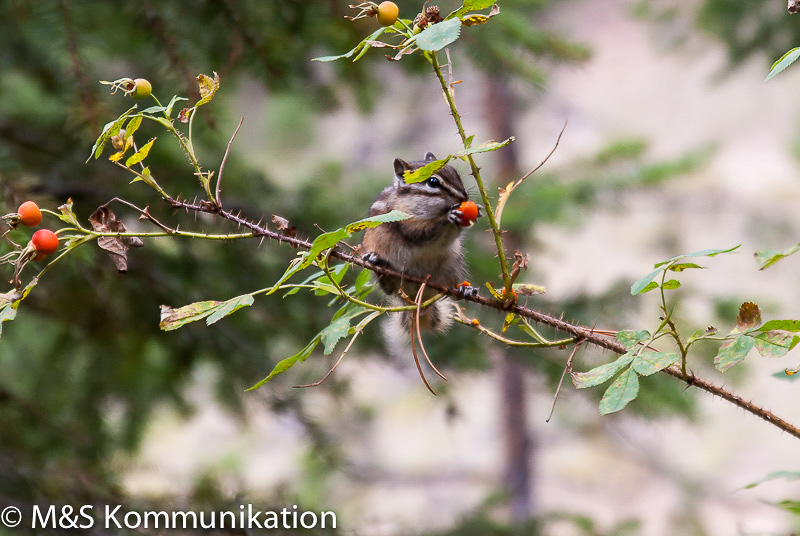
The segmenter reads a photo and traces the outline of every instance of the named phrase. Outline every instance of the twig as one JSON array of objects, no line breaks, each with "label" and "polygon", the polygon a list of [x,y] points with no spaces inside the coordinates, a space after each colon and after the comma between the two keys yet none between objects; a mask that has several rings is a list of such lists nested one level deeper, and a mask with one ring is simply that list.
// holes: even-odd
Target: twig
[{"label": "twig", "polygon": [[553,148],[547,156],[534,168],[532,170],[515,181],[512,181],[506,188],[505,195],[501,195],[496,208],[496,219],[499,225],[501,220],[505,205],[510,195],[520,184],[544,165],[555,152],[559,145],[562,136],[567,126],[568,121],[565,121]]},{"label": "twig", "polygon": [[414,358],[415,364],[422,380],[427,389],[436,397],[436,392],[432,388],[427,381],[421,367],[419,359],[417,355],[414,332],[415,327],[413,318],[409,323],[409,334],[411,341],[412,354]]},{"label": "twig", "polygon": [[454,320],[479,332],[510,347],[529,348],[544,348],[563,347],[575,341],[573,337],[552,341],[548,341],[543,337],[537,342],[520,341],[507,338],[481,325],[477,318],[470,320],[460,311],[452,317]]},{"label": "twig", "polygon": [[415,313],[416,317],[415,323],[417,336],[421,350],[427,362],[437,375],[445,381],[449,381],[435,366],[432,362],[427,353],[424,346],[421,334],[420,322],[421,314],[422,299],[425,286],[424,282],[420,287],[420,288],[415,299],[416,309]]},{"label": "twig", "polygon": [[515,182],[515,187],[521,183],[531,175],[537,171],[548,161],[550,157],[554,154],[558,147],[563,134],[568,124],[568,119],[564,124],[558,136],[553,148],[547,156],[534,168]]},{"label": "twig", "polygon": [[217,205],[221,210],[222,206],[220,194],[221,182],[222,176],[226,161],[230,151],[233,142],[244,120],[244,116],[242,116],[232,136],[229,141],[224,155],[217,175],[217,179],[215,191],[215,199]]},{"label": "twig", "polygon": [[162,223],[149,213],[148,206],[142,209],[130,202],[119,197],[115,197],[104,204],[102,207],[106,207],[113,202],[118,202],[128,206],[138,211],[145,218],[153,223],[167,233],[172,234],[176,231]]},{"label": "twig", "polygon": [[579,348],[585,339],[581,339],[576,342],[574,347],[568,359],[565,367],[560,378],[557,388],[554,395],[553,401],[550,413],[545,423],[549,423],[554,413],[555,408],[556,404],[563,382],[565,375],[566,377],[567,371],[571,373],[573,360]]},{"label": "twig", "polygon": [[341,362],[352,346],[357,338],[363,332],[357,329],[355,333],[337,360],[332,367],[321,379],[316,382],[310,384],[294,385],[293,388],[303,388],[316,387],[320,385],[331,375]]}]

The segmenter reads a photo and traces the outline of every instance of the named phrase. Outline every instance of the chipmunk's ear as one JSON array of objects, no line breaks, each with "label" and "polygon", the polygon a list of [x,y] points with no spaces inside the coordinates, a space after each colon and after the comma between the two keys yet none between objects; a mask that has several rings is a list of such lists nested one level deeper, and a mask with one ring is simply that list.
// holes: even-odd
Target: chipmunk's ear
[{"label": "chipmunk's ear", "polygon": [[436,156],[431,152],[427,152],[424,157],[424,161],[429,162],[437,160]]},{"label": "chipmunk's ear", "polygon": [[411,165],[407,162],[399,158],[396,158],[393,163],[394,167],[395,176],[403,181],[404,172],[412,169]]}]

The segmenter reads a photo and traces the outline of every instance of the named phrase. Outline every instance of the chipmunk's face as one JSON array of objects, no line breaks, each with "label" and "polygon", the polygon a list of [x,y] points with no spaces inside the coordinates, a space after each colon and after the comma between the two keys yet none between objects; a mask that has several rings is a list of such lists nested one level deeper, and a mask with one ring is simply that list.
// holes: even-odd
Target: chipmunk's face
[{"label": "chipmunk's face", "polygon": [[425,181],[411,184],[407,184],[404,179],[404,172],[418,169],[437,158],[431,153],[427,153],[424,160],[409,163],[399,158],[394,160],[395,180],[395,186],[397,190],[397,208],[419,218],[429,219],[446,215],[453,206],[469,199],[458,172],[448,164]]}]

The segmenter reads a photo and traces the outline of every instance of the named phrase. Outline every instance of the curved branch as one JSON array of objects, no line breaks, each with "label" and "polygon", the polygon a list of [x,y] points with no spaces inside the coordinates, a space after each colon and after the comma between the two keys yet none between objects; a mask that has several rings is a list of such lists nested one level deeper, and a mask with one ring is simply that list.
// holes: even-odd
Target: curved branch
[{"label": "curved branch", "polygon": [[[504,302],[478,295],[464,295],[456,288],[452,288],[423,278],[419,278],[380,266],[376,266],[364,261],[359,257],[335,248],[330,253],[331,257],[366,268],[378,274],[402,278],[412,282],[423,284],[448,296],[506,312],[511,312],[530,320],[546,325],[573,336],[575,340],[594,345],[621,355],[627,352],[626,348],[617,341],[590,328],[576,325],[518,304],[511,304],[507,306]],[[690,371],[684,372],[679,367],[671,366],[661,371],[685,383],[717,396],[788,433],[800,440],[800,428],[778,417],[773,413],[758,406],[725,389],[698,377]],[[208,203],[190,203],[170,198],[164,199],[173,207],[193,211],[211,213],[250,229],[255,237],[266,237],[299,248],[308,249],[312,246],[311,242],[279,233]]]}]

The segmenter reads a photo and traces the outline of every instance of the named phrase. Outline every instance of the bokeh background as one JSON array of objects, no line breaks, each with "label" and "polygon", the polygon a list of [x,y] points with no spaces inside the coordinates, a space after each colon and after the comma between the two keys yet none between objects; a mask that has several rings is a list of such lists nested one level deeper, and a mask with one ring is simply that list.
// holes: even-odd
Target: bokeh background
[{"label": "bokeh background", "polygon": [[[726,403],[659,376],[643,379],[640,397],[621,414],[600,418],[596,408],[600,392],[562,389],[553,418],[545,423],[568,351],[511,351],[458,327],[426,346],[451,379],[434,399],[423,387],[406,348],[387,348],[377,327],[366,333],[330,380],[312,391],[290,387],[318,379],[333,362],[319,353],[258,391],[243,393],[327,324],[334,309],[317,296],[268,297],[208,328],[200,323],[169,333],[158,330],[159,306],[226,298],[267,286],[279,277],[295,251],[265,242],[212,243],[165,238],[132,253],[127,274],[119,274],[95,246],[82,247],[43,279],[0,338],[0,505],[123,504],[129,509],[236,510],[239,504],[337,511],[339,529],[305,533],[374,536],[437,535],[788,535],[800,530],[797,486],[782,479],[743,489],[773,472],[797,470],[798,441]],[[708,270],[687,273],[674,299],[679,325],[687,334],[710,325],[730,330],[740,303],[755,300],[767,318],[799,318],[796,257],[761,272],[751,253],[764,249],[782,250],[799,240],[800,146],[799,67],[764,84],[770,63],[800,42],[800,19],[789,16],[781,0],[607,0],[500,0],[501,14],[485,26],[467,29],[451,49],[458,105],[475,140],[517,138],[508,149],[478,157],[493,191],[538,164],[550,152],[565,121],[570,121],[553,158],[513,195],[503,218],[510,246],[531,254],[524,280],[548,288],[528,304],[571,321],[610,329],[653,328],[659,324],[655,296],[630,297],[629,286],[657,262],[688,251],[742,245],[738,253],[707,261]],[[131,104],[97,82],[127,76],[148,78],[162,102],[177,94],[196,98],[195,74],[219,72],[223,88],[194,124],[200,158],[207,169],[216,169],[240,116],[246,117],[226,165],[225,203],[256,219],[276,213],[291,220],[305,237],[361,218],[390,177],[392,158],[453,153],[460,143],[435,80],[419,57],[389,64],[377,49],[356,63],[315,64],[311,57],[344,52],[375,28],[374,20],[347,22],[345,1],[66,2],[6,0],[0,22],[0,199],[5,214],[27,198],[53,209],[71,197],[81,218],[116,195],[146,206],[165,221],[219,233],[232,229],[223,222],[174,213],[104,159],[83,163],[101,127]],[[798,385],[774,374],[797,364],[796,354],[772,361],[755,356],[723,376],[711,366],[715,349],[709,344],[691,357],[693,370],[794,422],[800,421]],[[159,136],[149,166],[170,191],[194,197],[198,186],[184,158],[164,133],[146,124],[141,135]],[[497,278],[486,222],[467,232],[468,260],[474,282]],[[577,356],[580,371],[607,361],[613,356],[587,348]],[[399,0],[401,16],[413,18],[419,3]],[[471,307],[468,313],[496,326],[495,314]],[[130,227],[144,229],[133,214],[119,211]],[[443,12],[458,5],[442,0]]]}]

